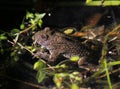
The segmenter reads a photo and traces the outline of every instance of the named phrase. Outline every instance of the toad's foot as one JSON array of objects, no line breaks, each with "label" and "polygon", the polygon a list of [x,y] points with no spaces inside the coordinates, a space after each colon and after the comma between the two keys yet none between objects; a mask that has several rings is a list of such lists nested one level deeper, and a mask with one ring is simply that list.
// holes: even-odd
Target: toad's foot
[{"label": "toad's foot", "polygon": [[50,55],[51,54],[46,53],[48,52],[43,52],[37,51],[39,52],[35,53],[33,58],[42,58],[46,60],[48,60]]}]

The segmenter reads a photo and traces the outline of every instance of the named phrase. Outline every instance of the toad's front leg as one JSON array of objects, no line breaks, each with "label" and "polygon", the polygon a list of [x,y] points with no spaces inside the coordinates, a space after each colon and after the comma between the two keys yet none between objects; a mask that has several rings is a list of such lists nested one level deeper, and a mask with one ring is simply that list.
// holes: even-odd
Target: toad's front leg
[{"label": "toad's front leg", "polygon": [[61,53],[59,52],[61,51],[56,51],[56,49],[54,50],[50,50],[50,55],[48,61],[53,61],[54,62],[58,57]]},{"label": "toad's front leg", "polygon": [[49,54],[46,52],[37,51],[34,55],[34,58],[42,58],[46,60],[48,60],[50,55],[51,54]]},{"label": "toad's front leg", "polygon": [[48,61],[54,62],[60,54],[60,51],[56,51],[56,49],[51,49],[53,50],[49,50],[49,52],[43,51],[37,51],[34,55],[35,58],[42,58]]}]

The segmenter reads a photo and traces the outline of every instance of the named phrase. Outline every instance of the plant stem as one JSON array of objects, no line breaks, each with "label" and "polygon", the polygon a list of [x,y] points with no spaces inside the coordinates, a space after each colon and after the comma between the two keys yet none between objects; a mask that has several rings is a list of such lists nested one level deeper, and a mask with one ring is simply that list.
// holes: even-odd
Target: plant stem
[{"label": "plant stem", "polygon": [[104,67],[106,72],[108,84],[109,85],[109,89],[112,89],[112,86],[109,74],[107,63],[106,59],[104,59]]}]

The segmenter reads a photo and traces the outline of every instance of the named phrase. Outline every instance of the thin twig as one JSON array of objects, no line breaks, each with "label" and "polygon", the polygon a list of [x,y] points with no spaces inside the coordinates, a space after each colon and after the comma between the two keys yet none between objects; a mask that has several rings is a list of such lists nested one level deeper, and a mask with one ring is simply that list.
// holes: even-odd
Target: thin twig
[{"label": "thin twig", "polygon": [[13,39],[14,44],[16,44],[18,40],[20,34],[24,33],[28,31],[33,28],[33,27],[37,25],[37,23],[34,24],[27,28],[23,30],[18,33],[16,33],[16,35],[15,39]]},{"label": "thin twig", "polygon": [[21,33],[18,34],[21,34],[28,31],[33,28],[33,27],[37,25],[37,23],[34,24],[27,28],[19,32]]},{"label": "thin twig", "polygon": [[100,63],[103,63],[103,60],[107,53],[107,43],[108,37],[114,33],[115,31],[120,30],[120,25],[119,25],[116,27],[106,35],[104,41],[103,42],[102,55],[101,60],[100,58]]},{"label": "thin twig", "polygon": [[17,42],[17,43],[21,48],[26,50],[32,54],[33,55],[35,54],[30,50],[22,45],[21,43]]},{"label": "thin twig", "polygon": [[[120,68],[119,68],[115,70],[114,69],[111,73],[110,71],[109,74],[112,74],[117,72],[120,71]],[[99,77],[97,78],[99,79],[107,76],[105,75],[107,74],[104,74]]]}]

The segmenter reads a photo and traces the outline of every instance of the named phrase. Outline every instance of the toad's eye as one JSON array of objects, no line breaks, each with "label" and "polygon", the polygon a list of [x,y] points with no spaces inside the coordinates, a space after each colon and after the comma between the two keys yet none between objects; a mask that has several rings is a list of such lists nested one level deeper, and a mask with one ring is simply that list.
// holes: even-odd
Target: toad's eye
[{"label": "toad's eye", "polygon": [[41,38],[46,41],[47,39],[48,41],[48,35],[41,35]]},{"label": "toad's eye", "polygon": [[36,47],[40,47],[41,45],[37,43],[35,45]]}]

